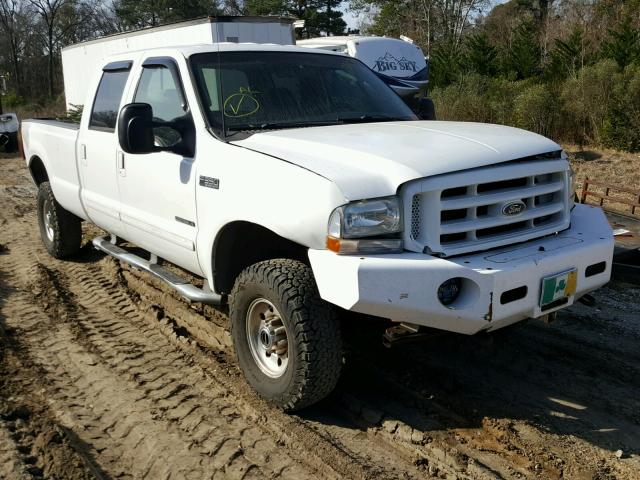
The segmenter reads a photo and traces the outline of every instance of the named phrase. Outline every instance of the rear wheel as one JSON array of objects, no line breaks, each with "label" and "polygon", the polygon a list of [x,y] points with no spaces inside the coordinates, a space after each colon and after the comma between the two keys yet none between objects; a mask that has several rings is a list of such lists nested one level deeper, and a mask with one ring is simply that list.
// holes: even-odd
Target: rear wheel
[{"label": "rear wheel", "polygon": [[231,296],[230,307],[231,331],[238,362],[248,382],[261,396],[274,405],[289,411],[297,410],[323,399],[334,389],[340,374],[342,363],[342,350],[340,329],[334,308],[319,297],[311,269],[297,260],[277,259],[257,263],[244,270],[237,279]]},{"label": "rear wheel", "polygon": [[81,220],[76,216],[64,209],[57,201],[54,196],[49,182],[44,182],[40,184],[38,191],[37,204],[38,223],[43,244],[51,256],[60,259],[76,254],[79,250],[81,245]]}]

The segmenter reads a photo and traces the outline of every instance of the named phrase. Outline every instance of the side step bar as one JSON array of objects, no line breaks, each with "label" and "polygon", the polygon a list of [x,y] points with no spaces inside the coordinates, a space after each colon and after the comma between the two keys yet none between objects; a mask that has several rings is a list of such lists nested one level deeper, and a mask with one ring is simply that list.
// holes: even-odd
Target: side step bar
[{"label": "side step bar", "polygon": [[[112,256],[140,270],[148,272],[166,283],[189,301],[214,305],[221,305],[223,302],[222,296],[211,291],[199,288],[189,283],[184,279],[167,269],[159,265],[154,261],[150,260],[146,260],[121,248],[113,243],[105,236],[101,236],[95,238],[92,242],[95,248]],[[208,288],[206,284],[204,288]]]}]

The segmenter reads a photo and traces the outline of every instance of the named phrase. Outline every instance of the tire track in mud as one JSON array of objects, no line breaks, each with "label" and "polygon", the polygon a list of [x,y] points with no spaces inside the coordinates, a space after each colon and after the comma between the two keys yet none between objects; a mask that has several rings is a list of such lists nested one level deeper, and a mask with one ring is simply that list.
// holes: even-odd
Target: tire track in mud
[{"label": "tire track in mud", "polygon": [[[84,445],[73,434],[57,423],[47,405],[47,397],[41,381],[42,372],[24,352],[17,339],[17,332],[4,326],[6,311],[18,308],[17,312],[25,316],[38,315],[38,310],[28,305],[23,305],[20,309],[20,302],[15,303],[12,301],[8,308],[2,308],[0,315],[0,479],[17,479],[63,478],[72,480],[90,478],[104,478],[101,471],[85,453]],[[15,290],[8,290],[3,286],[0,290],[0,300],[14,299]]]},{"label": "tire track in mud", "polygon": [[[7,311],[7,323],[11,325],[13,317],[21,319],[20,337],[29,339],[28,349],[50,383],[50,408],[59,413],[58,421],[93,447],[95,457],[113,474],[135,478],[163,478],[170,474],[185,478],[207,478],[214,472],[220,472],[227,478],[301,478],[314,472],[292,461],[271,438],[265,439],[261,431],[242,418],[225,391],[202,375],[186,355],[170,344],[155,327],[137,328],[116,315],[104,315],[105,298],[97,294],[92,299],[78,298],[64,275],[37,264],[34,296],[15,297]],[[78,279],[90,293],[106,286],[80,275]],[[128,321],[134,319],[135,309],[115,297]],[[33,301],[44,310],[33,313]]]},{"label": "tire track in mud", "polygon": [[4,425],[5,422],[0,422],[0,478],[12,478],[18,480],[27,480],[33,478],[28,471],[22,456],[18,450],[8,426]]},{"label": "tire track in mud", "polygon": [[[423,478],[427,476],[457,478],[632,478],[639,472],[637,463],[619,461],[601,447],[588,442],[593,415],[564,427],[562,421],[535,417],[550,406],[541,401],[555,381],[575,373],[580,364],[594,365],[582,343],[607,360],[595,379],[604,382],[591,396],[603,402],[609,388],[616,394],[597,408],[602,415],[597,424],[616,419],[618,427],[637,429],[636,400],[628,397],[613,417],[608,410],[623,398],[624,379],[632,381],[639,363],[629,347],[629,357],[615,359],[615,350],[597,338],[603,333],[595,322],[592,333],[565,329],[561,338],[535,327],[515,334],[513,358],[501,351],[502,344],[487,346],[479,340],[448,341],[433,351],[414,348],[385,354],[365,343],[380,340],[371,336],[356,344],[345,377],[335,395],[322,404],[293,417],[266,406],[246,387],[233,361],[224,310],[188,304],[156,280],[84,248],[78,263],[50,260],[40,245],[31,199],[25,194],[5,199],[24,214],[16,218],[10,208],[0,214],[5,223],[12,222],[12,232],[0,234],[0,241],[9,243],[12,259],[10,278],[27,291],[24,303],[34,303],[47,323],[20,334],[29,340],[28,352],[38,355],[38,365],[49,365],[43,377],[53,382],[52,409],[59,413],[57,420],[86,442],[97,462],[109,472],[134,477],[175,472],[198,475],[204,470],[226,476],[308,476],[356,478]],[[133,453],[149,447],[141,437],[148,427],[159,453],[175,454],[164,441],[169,437],[186,450],[185,462],[172,470],[163,469],[162,459],[140,465],[129,452],[114,452],[113,445],[124,440],[133,446]],[[548,362],[559,372],[548,379],[535,370],[531,381],[520,376],[531,367],[518,358],[523,355],[535,362]],[[504,385],[526,388],[535,398],[529,399],[517,392],[506,395],[504,412],[496,402]],[[124,392],[120,401],[108,402],[103,398],[115,385]],[[590,388],[588,375],[569,381],[586,392]],[[85,226],[85,239],[90,239],[97,229]],[[141,423],[130,421],[142,411]],[[557,348],[562,354],[560,361],[552,354]]]},{"label": "tire track in mud", "polygon": [[[123,270],[115,261],[108,259],[106,270],[113,269],[113,276],[119,280],[114,288],[119,292],[126,292],[132,300],[138,300],[143,309],[149,313],[150,321],[161,321],[172,328],[169,332],[172,336],[177,331],[185,336],[178,336],[177,342],[195,356],[200,365],[240,399],[245,398],[250,400],[251,405],[247,405],[247,414],[262,416],[264,428],[272,430],[276,435],[280,432],[296,432],[288,442],[289,447],[305,444],[307,452],[319,449],[323,452],[323,462],[327,459],[338,465],[341,473],[351,477],[396,478],[402,471],[406,474],[412,470],[410,460],[408,465],[393,459],[386,461],[386,465],[380,465],[378,458],[383,458],[387,452],[386,446],[382,447],[377,442],[361,437],[355,442],[350,432],[342,438],[334,434],[328,434],[328,429],[309,428],[307,423],[266,406],[252,394],[241,379],[229,351],[212,349],[203,352],[187,340],[186,336],[192,338],[191,342],[200,343],[203,335],[197,340],[190,334],[188,322],[197,323],[198,314],[188,314],[190,309],[185,302],[177,300],[169,301],[165,298],[165,308],[159,310],[154,302],[145,301],[139,290],[130,288],[126,276],[131,280],[141,275],[127,268]],[[215,343],[214,339],[228,336],[228,331],[220,332],[217,327],[212,327],[214,337],[210,335],[205,338],[205,345]],[[139,278],[140,284],[150,288],[143,277]],[[118,295],[115,290],[109,297]],[[220,370],[220,363],[226,368]]]},{"label": "tire track in mud", "polygon": [[[366,475],[375,478],[385,478],[384,470],[376,469],[377,458],[386,458],[387,465],[396,468],[388,478],[410,478],[416,475],[421,478],[428,472],[455,475],[456,470],[459,478],[468,478],[462,473],[467,467],[461,468],[456,455],[435,449],[429,451],[416,449],[415,432],[413,440],[405,435],[403,441],[398,441],[409,429],[405,426],[399,428],[400,434],[394,435],[372,424],[370,420],[376,416],[376,411],[349,395],[338,393],[333,399],[316,408],[311,408],[304,414],[303,423],[332,445],[345,452],[348,457],[368,466]],[[160,282],[125,265],[122,268],[122,281],[120,287],[134,297],[138,295],[146,299],[153,310],[159,298],[164,298],[162,314],[170,315],[184,334],[200,345],[212,345],[220,338],[228,338],[228,331],[210,322],[209,329],[198,327],[198,323],[210,319],[212,310],[214,317],[221,317],[221,313],[209,307],[196,307],[197,311],[173,293],[167,293]],[[214,352],[216,358],[229,365],[235,361],[228,350]],[[469,478],[491,478],[484,475],[486,469],[479,464],[471,467],[474,476]],[[279,416],[288,424],[293,417],[274,411]],[[233,367],[227,372],[236,377],[239,373]],[[245,390],[239,395],[255,396]],[[324,412],[316,416],[315,410]],[[173,300],[167,302],[167,296]],[[403,460],[398,465],[397,459]]]}]

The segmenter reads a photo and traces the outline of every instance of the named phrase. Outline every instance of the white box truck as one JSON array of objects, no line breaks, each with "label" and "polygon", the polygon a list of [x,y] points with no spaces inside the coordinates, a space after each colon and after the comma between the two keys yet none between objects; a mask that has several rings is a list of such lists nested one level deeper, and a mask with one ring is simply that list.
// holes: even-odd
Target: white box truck
[{"label": "white box truck", "polygon": [[[540,135],[500,125],[419,120],[399,97],[360,60],[324,50],[278,45],[215,43],[206,45],[128,50],[99,61],[86,85],[87,98],[80,125],[47,120],[23,121],[24,159],[38,188],[38,226],[45,249],[56,258],[72,257],[80,251],[82,222],[93,222],[108,233],[93,240],[94,247],[161,279],[191,301],[229,305],[231,332],[239,364],[251,386],[271,403],[288,410],[300,409],[325,397],[336,385],[343,363],[339,316],[346,310],[383,318],[411,333],[427,327],[466,335],[499,329],[531,317],[543,317],[567,306],[610,280],[614,236],[601,209],[574,203],[574,179],[566,156],[558,144]],[[165,267],[170,262],[204,279],[204,288],[198,288]],[[132,244],[148,253],[134,253]],[[64,73],[70,78],[78,67]]]},{"label": "white box truck", "polygon": [[163,46],[188,46],[202,44],[212,45],[225,42],[236,43],[254,43],[291,45],[295,44],[294,27],[294,19],[283,17],[220,16],[203,18],[132,31],[119,33],[101,38],[65,47],[61,52],[65,93],[67,109],[85,104],[88,92],[88,85],[93,75],[107,57],[127,51],[146,50]]}]

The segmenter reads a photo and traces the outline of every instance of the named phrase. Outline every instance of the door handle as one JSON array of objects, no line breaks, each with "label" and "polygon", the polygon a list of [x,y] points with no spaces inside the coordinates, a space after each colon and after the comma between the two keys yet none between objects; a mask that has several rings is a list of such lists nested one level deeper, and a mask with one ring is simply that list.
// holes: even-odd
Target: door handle
[{"label": "door handle", "polygon": [[80,148],[81,152],[81,161],[84,166],[88,165],[87,164],[87,155],[86,146],[85,144],[81,144]]},{"label": "door handle", "polygon": [[118,154],[117,158],[118,170],[120,176],[124,177],[126,176],[125,163],[125,153],[121,151]]}]

